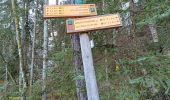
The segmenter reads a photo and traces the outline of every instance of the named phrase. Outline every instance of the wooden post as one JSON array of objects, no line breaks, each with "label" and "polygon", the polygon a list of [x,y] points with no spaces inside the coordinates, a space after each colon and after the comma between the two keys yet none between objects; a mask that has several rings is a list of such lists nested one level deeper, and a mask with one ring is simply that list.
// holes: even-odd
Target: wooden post
[{"label": "wooden post", "polygon": [[81,47],[82,57],[84,69],[85,78],[86,84],[86,88],[87,92],[88,100],[99,100],[99,97],[97,84],[96,80],[95,71],[94,69],[92,56],[90,44],[89,38],[87,33],[83,33],[85,34],[80,34],[80,41]]}]

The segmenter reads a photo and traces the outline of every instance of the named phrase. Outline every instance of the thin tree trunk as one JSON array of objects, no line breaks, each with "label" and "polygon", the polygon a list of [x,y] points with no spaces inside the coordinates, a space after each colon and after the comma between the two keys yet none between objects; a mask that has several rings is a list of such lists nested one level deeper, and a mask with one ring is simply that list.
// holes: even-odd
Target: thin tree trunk
[{"label": "thin tree trunk", "polygon": [[[48,44],[48,25],[47,21],[49,20],[45,19],[44,22],[44,37],[43,52],[43,63],[42,78],[42,100],[46,100],[47,99],[46,88],[46,74],[47,62],[47,58]],[[48,0],[44,0],[44,2],[47,6],[48,3]]]},{"label": "thin tree trunk", "polygon": [[[76,75],[77,76],[81,75],[82,73],[83,75],[83,68],[81,64],[82,63],[81,59],[81,55],[80,42],[79,35],[78,34],[74,34],[73,36],[72,34],[72,44],[74,52],[74,61],[73,62],[75,67]],[[85,80],[83,79],[76,79],[76,84],[77,96],[78,100],[86,100],[87,98],[86,92],[82,90],[85,90]]]},{"label": "thin tree trunk", "polygon": [[35,39],[36,29],[37,19],[37,15],[36,17],[37,13],[38,1],[39,0],[36,0],[36,6],[35,10],[34,23],[34,27],[32,37],[31,41],[32,39],[32,48],[31,52],[32,50],[31,55],[32,58],[31,59],[30,74],[30,92],[29,90],[30,94],[30,100],[32,99],[32,88],[33,80],[33,76],[34,62],[34,57],[35,43]]},{"label": "thin tree trunk", "polygon": [[[81,56],[81,52],[80,41],[79,34],[75,34],[71,36],[72,45],[74,52],[73,50],[74,56],[74,58],[73,63],[75,67],[76,76],[81,76],[79,75],[85,76],[81,74],[83,74],[83,69]],[[76,79],[76,84],[77,98],[79,100],[87,100],[87,95],[85,89],[85,80],[83,79]],[[71,5],[73,2],[74,4],[74,0],[70,0]]]},{"label": "thin tree trunk", "polygon": [[151,23],[147,26],[149,26],[149,28],[152,39],[153,42],[158,42],[158,36],[156,26],[154,23]]},{"label": "thin tree trunk", "polygon": [[[28,12],[29,8],[28,10],[29,4],[28,0],[26,2],[22,1],[23,5],[23,7],[25,10],[24,16],[22,16],[21,27],[21,31],[22,29],[21,33],[20,37],[21,35],[21,41],[20,39],[21,43],[22,58],[23,59],[24,59],[22,62],[22,72],[26,71],[27,65],[27,59],[28,61],[27,56],[27,51],[28,53],[27,48],[27,34],[29,34],[29,30],[28,26],[29,27],[28,23],[28,19],[29,13]],[[23,73],[24,77],[23,75],[22,81],[22,86],[23,84],[22,89],[22,95],[21,100],[26,100],[26,88],[27,76],[24,75],[24,73]]]},{"label": "thin tree trunk", "polygon": [[26,68],[27,64],[27,43],[26,45],[27,41],[27,34],[29,33],[28,24],[28,2],[21,2],[25,4],[24,5],[23,7],[25,11],[24,15],[22,16],[21,27],[21,31],[22,35],[21,33],[21,39],[22,51],[22,55],[24,60],[23,61],[23,69],[24,71],[27,67]]},{"label": "thin tree trunk", "polygon": [[[26,87],[25,78],[23,70],[23,61],[22,52],[21,37],[21,33],[19,31],[19,19],[16,13],[15,2],[14,0],[11,0],[13,13],[15,17],[15,21],[16,33],[16,38],[18,47],[19,61],[19,70],[20,68],[19,75],[19,90],[21,94],[21,100],[25,100],[24,92]],[[22,85],[22,81],[23,83],[23,88]],[[23,89],[21,89],[22,86]]]},{"label": "thin tree trunk", "polygon": [[[105,72],[106,78],[106,82],[108,82],[108,66],[107,62],[108,64],[107,54],[108,50],[107,52],[107,48],[105,48],[104,53],[105,57],[104,60]],[[105,7],[105,0],[102,0],[102,7],[103,13],[104,15]],[[107,36],[105,34],[104,39],[105,45],[107,45]]]},{"label": "thin tree trunk", "polygon": [[8,71],[7,64],[5,64],[5,100],[7,97],[7,92],[8,80]]},{"label": "thin tree trunk", "polygon": [[48,35],[47,30],[48,32],[47,27],[47,20],[45,20],[44,23],[44,44],[43,57],[43,65],[42,78],[43,83],[42,88],[42,100],[46,100],[46,75],[47,61],[47,53],[48,49],[47,51],[48,47]]},{"label": "thin tree trunk", "polygon": [[135,10],[135,5],[134,0],[130,0],[129,3],[130,1],[130,11],[131,25],[131,32],[134,36],[136,26],[135,23],[135,12],[134,14]]},{"label": "thin tree trunk", "polygon": [[5,47],[3,42],[2,49],[2,54],[0,54],[0,55],[2,58],[3,63],[5,66],[5,74],[4,81],[5,79],[4,86],[5,90],[4,88],[4,95],[5,93],[4,97],[6,100],[7,96],[7,91],[8,77],[8,72],[7,65],[8,63],[3,55],[5,52]]}]

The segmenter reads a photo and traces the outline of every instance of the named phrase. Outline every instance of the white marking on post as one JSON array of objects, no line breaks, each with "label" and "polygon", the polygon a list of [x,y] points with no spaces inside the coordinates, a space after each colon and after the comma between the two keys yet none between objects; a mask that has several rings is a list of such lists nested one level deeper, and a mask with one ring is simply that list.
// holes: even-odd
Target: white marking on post
[{"label": "white marking on post", "polygon": [[92,40],[90,41],[91,47],[92,48],[94,48],[94,41]]}]

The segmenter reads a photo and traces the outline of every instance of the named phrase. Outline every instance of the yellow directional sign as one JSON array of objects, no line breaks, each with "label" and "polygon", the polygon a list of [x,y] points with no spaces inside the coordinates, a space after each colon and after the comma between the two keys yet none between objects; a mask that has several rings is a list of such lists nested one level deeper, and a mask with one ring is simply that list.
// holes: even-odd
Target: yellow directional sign
[{"label": "yellow directional sign", "polygon": [[67,28],[67,33],[83,32],[95,30],[97,30],[111,28],[118,27],[122,26],[122,22],[119,14],[107,14],[109,15],[94,16],[90,17],[76,18],[72,19],[68,19],[66,22],[67,26],[66,24]]},{"label": "yellow directional sign", "polygon": [[95,4],[83,4],[79,5],[56,5],[44,6],[44,18],[55,18],[70,17],[77,17],[86,16],[90,16],[97,15],[96,7]]}]

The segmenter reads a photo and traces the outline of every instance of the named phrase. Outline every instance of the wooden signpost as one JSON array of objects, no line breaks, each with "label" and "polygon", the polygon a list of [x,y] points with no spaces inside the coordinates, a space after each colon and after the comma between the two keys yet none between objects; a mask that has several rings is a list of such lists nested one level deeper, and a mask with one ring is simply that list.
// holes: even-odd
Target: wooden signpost
[{"label": "wooden signpost", "polygon": [[81,18],[69,19],[66,21],[67,31],[67,33],[85,32],[95,30],[97,30],[111,28],[118,27],[122,26],[121,18],[120,18],[119,14],[110,14],[106,15],[97,16],[89,17],[85,17]]},{"label": "wooden signpost", "polygon": [[92,16],[97,15],[96,7],[95,4],[83,4],[79,5],[56,5],[44,6],[44,18],[66,18],[77,17]]},{"label": "wooden signpost", "polygon": [[[99,16],[95,16],[93,15],[97,15],[95,4],[83,4],[79,5],[67,5],[59,6],[55,5],[51,6],[44,6],[44,18],[73,18],[71,19],[66,20],[67,33],[73,33],[86,32],[90,31],[97,30],[112,28],[118,27],[122,26],[121,18],[120,18],[119,14],[111,14]],[[86,88],[87,92],[88,100],[99,100],[99,96],[97,84],[96,80],[95,71],[93,64],[92,51],[91,53],[90,41],[87,33],[82,33],[84,34],[80,34],[80,41],[82,57],[83,62],[84,72],[86,84]],[[88,16],[93,16],[91,17],[86,17]],[[76,18],[78,17],[83,17],[81,18]],[[79,1],[83,1],[81,0],[76,0]]]},{"label": "wooden signpost", "polygon": [[[108,15],[97,16],[89,17],[78,18],[70,19],[66,20],[67,33],[71,33],[86,32],[94,30],[98,30],[112,28],[118,27],[122,26],[121,18],[120,18],[119,14],[110,14]],[[88,100],[99,100],[99,96],[97,84],[96,80],[95,71],[93,64],[92,54],[90,46],[90,41],[87,33],[82,33],[84,34],[80,34],[80,41],[82,57],[84,69],[85,79],[86,83],[86,87],[88,98]]]}]

